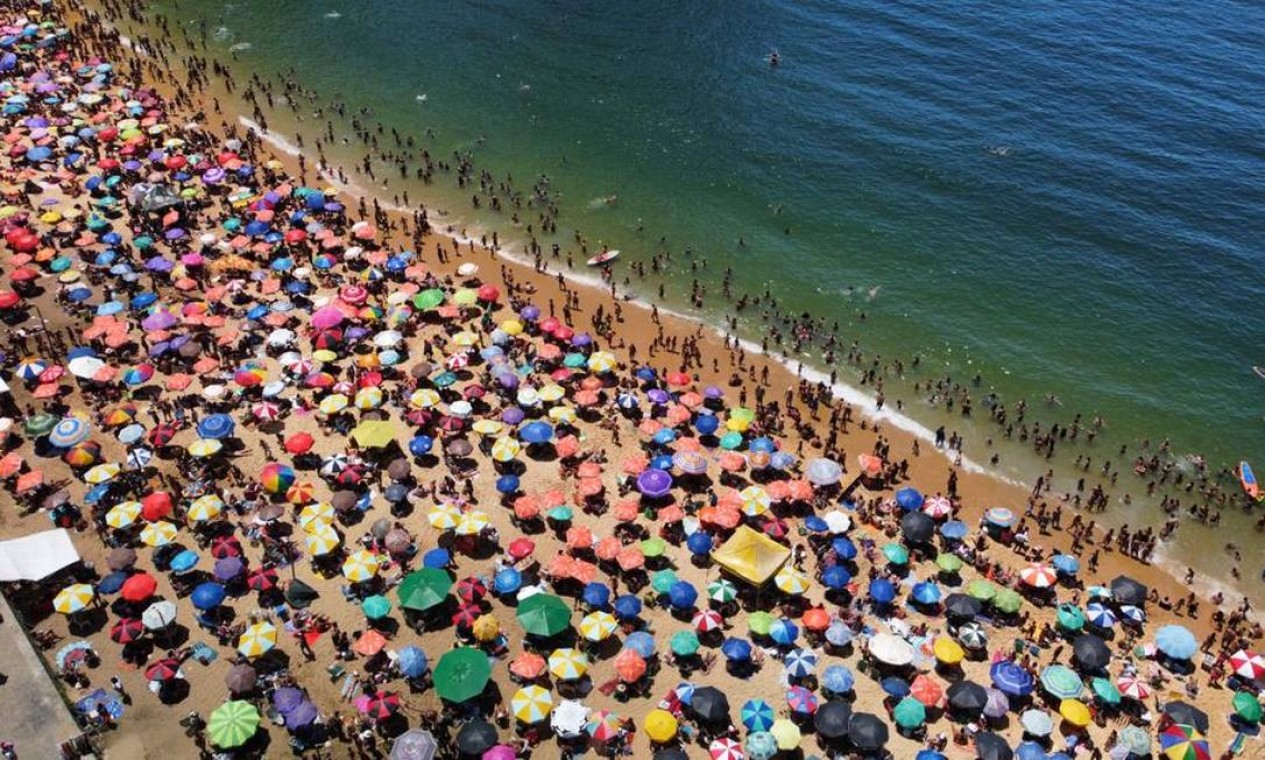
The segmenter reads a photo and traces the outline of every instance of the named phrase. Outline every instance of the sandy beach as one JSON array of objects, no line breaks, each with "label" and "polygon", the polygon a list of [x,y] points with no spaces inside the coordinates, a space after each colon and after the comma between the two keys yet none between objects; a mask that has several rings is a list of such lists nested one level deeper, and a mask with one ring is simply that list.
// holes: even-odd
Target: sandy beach
[{"label": "sandy beach", "polygon": [[[266,717],[235,756],[286,757],[289,732],[268,720],[270,691],[293,684],[337,735],[303,750],[313,757],[387,757],[393,738],[412,728],[434,731],[443,754],[470,715],[483,712],[512,757],[533,727],[511,715],[495,720],[526,683],[507,667],[529,647],[548,657],[557,643],[526,638],[515,611],[527,597],[467,588],[468,626],[403,611],[397,589],[432,549],[449,550],[445,574],[494,586],[515,538],[529,536],[535,549],[513,565],[572,608],[567,630],[610,604],[587,601],[576,579],[546,578],[560,556],[582,559],[614,596],[633,592],[646,606],[589,645],[588,677],[572,683],[539,678],[553,705],[566,697],[628,720],[630,755],[645,758],[678,744],[687,757],[708,757],[710,741],[689,743],[676,733],[653,748],[645,722],[680,681],[717,688],[728,700],[728,725],[710,725],[678,704],[679,719],[700,736],[749,740],[739,708],[758,698],[803,729],[802,754],[860,756],[862,749],[820,741],[811,714],[793,712],[785,692],[796,685],[828,702],[818,677],[832,664],[856,674],[846,702],[893,725],[885,751],[910,758],[943,733],[949,757],[976,757],[977,748],[954,737],[968,722],[1017,746],[1024,737],[1020,705],[993,723],[955,719],[933,698],[924,732],[897,733],[880,673],[910,682],[917,673],[945,692],[955,682],[991,685],[993,666],[1020,652],[1015,664],[1038,674],[1049,663],[1070,663],[1082,627],[1059,624],[1058,604],[1087,608],[1091,588],[1125,575],[1151,591],[1143,625],[1099,629],[1112,656],[1102,670],[1113,683],[1135,672],[1152,696],[1111,707],[1088,695],[1094,718],[1081,728],[1075,711],[1038,692],[1031,702],[1055,716],[1051,752],[1075,747],[1076,757],[1104,757],[1130,723],[1154,737],[1166,727],[1158,701],[1187,700],[1211,716],[1206,739],[1217,757],[1235,742],[1231,700],[1252,683],[1226,686],[1229,656],[1258,645],[1259,630],[1205,599],[1191,616],[1184,583],[1121,553],[1072,508],[1034,503],[1026,490],[970,470],[897,428],[863,418],[765,356],[747,352],[701,325],[517,263],[475,242],[419,230],[417,217],[400,213],[356,214],[362,198],[297,191],[313,169],[242,129],[231,111],[204,118],[225,83],[195,65],[174,103],[147,97],[139,117],[164,127],[122,143],[98,138],[67,147],[19,112],[4,116],[15,149],[2,163],[8,204],[3,286],[18,294],[5,353],[16,417],[6,450],[25,463],[4,481],[15,507],[0,514],[0,530],[7,539],[47,529],[52,508],[62,505],[92,584],[109,573],[119,548],[135,549],[131,570],[156,581],[142,601],[175,600],[180,631],[127,653],[110,635],[128,605],[57,615],[51,601],[68,578],[9,589],[31,629],[52,632],[48,658],[73,641],[88,641],[101,660],[64,689],[72,701],[119,678],[131,699],[116,727],[101,733],[108,757],[197,757],[204,734],[179,724],[192,710],[205,720],[230,696],[225,680],[234,666],[252,662],[262,685],[245,696]],[[405,681],[383,655],[339,657],[335,630],[354,637],[350,649],[382,632],[378,653],[420,647],[432,667],[460,641],[494,657],[490,684],[464,703],[441,699],[429,676]],[[937,605],[908,605],[916,580],[932,581],[946,597],[983,578],[1023,592],[1018,614],[982,613],[988,644],[971,659],[937,658],[935,644],[958,631]],[[703,552],[692,558],[686,524],[717,547],[741,532],[702,516],[720,505],[789,554],[773,570],[801,566],[805,590],[790,594],[769,576],[758,590]],[[146,545],[139,530],[169,516],[179,544],[202,556],[199,573],[217,567],[214,537],[236,536],[243,568],[225,580],[232,593],[216,606],[227,628],[199,627],[190,592],[199,585],[170,570],[171,554]],[[46,65],[73,72],[88,55],[108,55],[114,88],[131,76],[160,85],[180,70],[159,58],[133,56],[109,39],[86,41],[78,29],[64,61],[40,50],[22,52],[5,81],[28,83]],[[677,607],[646,583],[655,574],[626,570],[597,553],[603,538],[622,536],[649,567],[669,569],[701,596]],[[93,203],[105,193],[92,176],[120,176],[118,195],[142,181],[192,189],[159,215]],[[142,425],[148,460],[89,501],[91,467],[126,462],[137,447],[118,438],[128,424]],[[1190,668],[1152,658],[1155,631],[1180,624],[1201,644]],[[623,678],[620,641],[640,628],[658,645],[647,676]],[[269,568],[279,592],[297,579],[320,594],[305,610],[245,586],[244,579]],[[42,376],[86,344],[114,373],[106,380]],[[28,423],[43,414],[81,419],[90,436],[61,450]],[[157,519],[134,518],[135,530],[105,524],[112,507],[157,493],[171,495]],[[724,612],[696,655],[671,657],[669,641],[713,607]],[[896,632],[917,657],[910,669],[877,667],[866,642]],[[270,655],[241,656],[238,627],[267,618],[281,631]],[[215,660],[184,659],[161,694],[151,693],[147,674],[157,662],[201,642]],[[600,752],[538,729],[526,748],[537,758]],[[750,615],[763,609],[802,628],[793,646],[751,630]],[[814,608],[848,628],[852,644],[835,648],[802,620]],[[728,666],[720,644],[727,638],[750,640],[764,656],[759,667]],[[638,478],[664,455],[675,478],[665,496],[649,496]],[[104,330],[100,304],[146,293],[162,308],[122,311]],[[1080,570],[1029,583],[1022,574],[1059,554],[1077,559]],[[515,506],[523,496],[572,511],[569,519],[523,520]],[[837,479],[791,498],[817,459],[841,465]],[[546,420],[570,454],[533,448],[523,429]],[[349,578],[342,560],[364,548],[381,564],[363,584]],[[117,92],[106,87],[98,121],[99,129],[132,116]],[[90,149],[91,160],[64,166],[29,149]],[[375,722],[354,701],[385,692],[398,697]],[[711,603],[705,590],[724,577],[743,593],[739,602]],[[919,542],[907,540],[907,514],[926,515],[937,533]],[[846,532],[810,528],[808,518],[836,511],[852,524]],[[790,653],[812,652],[813,675],[787,678]],[[97,444],[91,465],[73,466],[62,455],[89,440]],[[738,442],[723,446],[698,423],[703,416],[719,420]],[[386,444],[356,437],[365,421],[389,421]],[[776,472],[752,445],[759,438],[791,459]],[[316,555],[312,524],[334,531],[339,547]],[[142,171],[121,167],[138,149],[166,151]],[[877,605],[870,583],[891,579],[900,602]],[[225,436],[209,436],[198,426],[222,413],[236,424]],[[219,498],[218,515],[200,522],[189,512],[206,495]],[[697,454],[707,478],[683,478],[681,454]],[[363,602],[373,595],[389,600],[389,614],[369,621]],[[970,532],[959,544],[937,534],[951,516]],[[152,353],[155,345],[182,335],[198,350]],[[827,594],[824,572],[846,566],[851,580]],[[970,560],[954,575],[935,563],[944,554]],[[859,554],[845,560],[832,541],[845,533]],[[44,482],[18,494],[20,475],[41,471]],[[329,503],[331,516],[307,521],[304,508]],[[861,478],[861,456],[882,460],[872,477]],[[126,260],[140,272],[131,282],[111,271]],[[222,449],[200,457],[191,445],[223,440]],[[314,315],[332,309],[343,317],[321,329]],[[1013,510],[1012,524],[985,515],[996,506]],[[452,534],[472,512],[480,517],[466,536]],[[142,324],[159,311],[176,317],[169,325]],[[412,303],[431,290],[442,300],[429,308]],[[481,619],[505,637],[474,635]],[[208,171],[254,170],[206,182]],[[168,162],[193,150],[214,160]],[[76,282],[87,282],[92,296],[74,301]],[[397,531],[404,548],[387,551],[387,534]],[[160,445],[150,435],[165,424],[174,426]],[[1206,653],[1222,672],[1216,679],[1203,666]],[[496,432],[477,433],[477,421],[497,422]],[[403,500],[385,498],[393,484],[405,488]],[[340,480],[350,458],[359,476]],[[411,449],[424,435],[434,453]],[[146,267],[155,255],[176,265]],[[143,364],[149,377],[127,379]]]}]

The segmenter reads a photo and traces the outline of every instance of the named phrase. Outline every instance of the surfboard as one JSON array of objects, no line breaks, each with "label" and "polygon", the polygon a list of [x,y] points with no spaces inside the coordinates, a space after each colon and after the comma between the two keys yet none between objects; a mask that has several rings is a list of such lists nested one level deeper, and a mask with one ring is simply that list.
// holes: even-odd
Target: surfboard
[{"label": "surfboard", "polygon": [[606,265],[612,262],[619,257],[620,253],[619,249],[615,249],[602,252],[588,259],[586,263],[591,267],[596,267]]},{"label": "surfboard", "polygon": [[1261,498],[1260,488],[1253,471],[1250,466],[1245,460],[1239,463],[1238,471],[1239,477],[1244,491],[1252,498],[1258,500]]}]

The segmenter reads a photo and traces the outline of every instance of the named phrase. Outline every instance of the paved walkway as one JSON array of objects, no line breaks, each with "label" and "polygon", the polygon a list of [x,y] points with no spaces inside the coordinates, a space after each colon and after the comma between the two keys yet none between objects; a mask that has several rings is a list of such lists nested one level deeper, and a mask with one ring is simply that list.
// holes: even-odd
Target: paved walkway
[{"label": "paved walkway", "polygon": [[80,733],[79,728],[40,661],[40,657],[27,638],[6,599],[0,595],[0,673],[7,679],[0,687],[0,740],[11,742],[21,758],[56,758],[58,745]]}]

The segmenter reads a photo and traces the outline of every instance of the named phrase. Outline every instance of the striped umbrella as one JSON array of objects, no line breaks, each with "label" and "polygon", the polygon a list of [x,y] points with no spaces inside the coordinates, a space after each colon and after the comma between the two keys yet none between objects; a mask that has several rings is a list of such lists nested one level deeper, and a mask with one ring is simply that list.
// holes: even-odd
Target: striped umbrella
[{"label": "striped umbrella", "polygon": [[1076,673],[1065,666],[1056,664],[1047,667],[1040,675],[1040,682],[1043,687],[1050,695],[1060,699],[1075,699],[1079,697],[1084,689],[1080,678]]},{"label": "striped umbrella", "polygon": [[305,530],[316,523],[323,523],[327,525],[332,525],[335,518],[334,510],[331,504],[327,502],[315,502],[306,505],[299,513],[298,520],[301,527]]},{"label": "striped umbrella", "polygon": [[712,760],[745,760],[745,753],[741,745],[737,740],[727,737],[723,737],[712,741],[709,747],[709,754]]},{"label": "striped umbrella", "polygon": [[784,666],[788,675],[793,678],[803,678],[813,674],[817,665],[818,659],[816,654],[810,650],[801,648],[793,650],[786,654],[784,661]]},{"label": "striped umbrella", "polygon": [[224,506],[222,499],[218,495],[208,494],[197,498],[189,507],[186,515],[188,522],[199,523],[216,519],[222,514]]},{"label": "striped umbrella", "polygon": [[1181,724],[1172,724],[1158,735],[1161,750],[1168,760],[1210,760],[1211,756],[1208,741],[1199,731],[1192,726]]},{"label": "striped umbrella", "polygon": [[1235,673],[1240,676],[1252,680],[1256,680],[1265,677],[1265,657],[1257,653],[1244,650],[1240,650],[1231,656],[1230,663]]},{"label": "striped umbrella", "polygon": [[88,470],[84,475],[85,482],[95,485],[107,482],[111,480],[121,472],[121,467],[118,463],[106,462],[95,466]]},{"label": "striped umbrella", "polygon": [[735,584],[726,579],[718,579],[708,584],[707,589],[707,595],[710,600],[725,603],[732,601],[737,597],[738,590]]},{"label": "striped umbrella", "polygon": [[56,611],[65,614],[72,614],[87,608],[92,602],[95,596],[95,591],[91,585],[79,583],[69,586],[58,592],[53,601],[53,606]]},{"label": "striped umbrella", "polygon": [[354,404],[357,409],[365,410],[377,408],[382,404],[384,396],[381,388],[371,387],[362,388],[355,394]]},{"label": "striped umbrella", "polygon": [[475,510],[462,514],[454,529],[454,533],[459,536],[468,535],[476,535],[489,526],[490,521],[487,514],[481,511]]},{"label": "striped umbrella", "polygon": [[739,495],[742,503],[742,512],[749,516],[759,516],[768,512],[771,504],[771,498],[766,490],[762,486],[752,485],[742,490]]},{"label": "striped umbrella", "polygon": [[603,641],[613,634],[618,625],[616,619],[609,612],[599,611],[590,613],[583,618],[580,623],[580,632],[587,640],[595,642]]},{"label": "striped umbrella", "polygon": [[1106,629],[1112,627],[1119,621],[1114,611],[1100,602],[1092,602],[1087,605],[1085,610],[1087,618],[1090,624],[1096,627]]},{"label": "striped umbrella", "polygon": [[277,642],[277,628],[268,622],[259,622],[248,627],[239,638],[237,649],[243,656],[250,658],[262,655],[274,648]]},{"label": "striped umbrella", "polygon": [[774,580],[776,586],[785,593],[793,595],[801,595],[809,589],[810,583],[808,576],[790,565],[784,565],[776,574]]},{"label": "striped umbrella", "polygon": [[340,393],[338,394],[332,394],[322,399],[318,405],[318,409],[322,414],[331,415],[336,414],[347,408],[350,399],[345,395]]},{"label": "striped umbrella", "polygon": [[177,536],[177,529],[175,525],[169,522],[162,520],[145,525],[140,534],[141,541],[146,545],[157,548],[174,542]]},{"label": "striped umbrella", "polygon": [[724,619],[718,611],[710,609],[704,609],[695,613],[692,619],[692,624],[695,630],[701,633],[717,630],[723,627]]},{"label": "striped umbrella", "polygon": [[1057,571],[1051,566],[1038,562],[1030,565],[1020,571],[1020,578],[1026,584],[1034,588],[1050,588],[1058,581]]},{"label": "striped umbrella", "polygon": [[751,732],[766,731],[772,726],[777,717],[773,706],[765,700],[756,698],[748,700],[741,706],[740,717],[745,727]]},{"label": "striped umbrella", "polygon": [[227,749],[238,747],[249,741],[256,733],[260,720],[260,715],[257,709],[249,702],[234,700],[225,703],[212,712],[207,723],[207,733],[214,745]]},{"label": "striped umbrella", "polygon": [[587,656],[578,649],[570,648],[562,648],[556,650],[549,655],[548,664],[550,672],[557,678],[561,680],[575,680],[584,676],[588,669],[589,663]]},{"label": "striped umbrella", "polygon": [[1140,701],[1144,700],[1150,696],[1150,689],[1142,680],[1134,676],[1122,676],[1116,680],[1115,685],[1119,692],[1124,696]]},{"label": "striped umbrella", "polygon": [[317,522],[308,526],[304,536],[305,545],[308,553],[314,556],[323,556],[328,554],[338,547],[342,539],[330,524]]},{"label": "striped umbrella", "polygon": [[75,416],[68,416],[59,421],[48,435],[49,442],[54,446],[61,448],[68,448],[86,440],[91,432],[91,426],[84,420]]},{"label": "striped umbrella", "polygon": [[129,451],[126,458],[126,462],[127,466],[133,469],[142,469],[148,465],[153,458],[153,451],[147,448],[136,448]]},{"label": "striped umbrella", "polygon": [[618,737],[622,729],[622,723],[616,715],[608,710],[600,710],[591,715],[585,727],[586,732],[597,742],[605,742]]},{"label": "striped umbrella", "polygon": [[456,528],[462,517],[461,511],[455,506],[448,504],[439,504],[429,510],[426,518],[431,526],[440,530],[451,530]]},{"label": "striped umbrella", "polygon": [[343,576],[356,583],[368,581],[377,575],[381,563],[377,555],[366,550],[359,550],[346,558],[343,563],[342,568]]},{"label": "striped umbrella", "polygon": [[493,443],[491,450],[491,456],[495,461],[505,463],[513,460],[518,456],[522,449],[521,444],[513,437],[505,436],[497,438]]},{"label": "striped umbrella", "polygon": [[129,527],[140,517],[142,506],[139,501],[125,501],[114,506],[106,514],[106,522],[110,527],[118,529]]},{"label": "striped umbrella", "polygon": [[941,496],[934,496],[926,499],[923,504],[922,511],[929,516],[937,519],[948,516],[952,514],[952,503],[948,498]]},{"label": "striped umbrella", "polygon": [[188,453],[193,457],[202,458],[210,457],[222,450],[223,446],[222,442],[217,439],[200,438],[190,443],[187,449]]},{"label": "striped umbrella", "polygon": [[442,401],[440,394],[433,389],[427,388],[422,388],[414,391],[410,394],[409,401],[410,406],[416,409],[426,409],[436,407],[440,405]]},{"label": "striped umbrella", "polygon": [[549,691],[538,685],[530,685],[517,691],[511,699],[511,709],[516,719],[524,723],[531,724],[540,722],[550,715],[553,705],[552,695]]}]

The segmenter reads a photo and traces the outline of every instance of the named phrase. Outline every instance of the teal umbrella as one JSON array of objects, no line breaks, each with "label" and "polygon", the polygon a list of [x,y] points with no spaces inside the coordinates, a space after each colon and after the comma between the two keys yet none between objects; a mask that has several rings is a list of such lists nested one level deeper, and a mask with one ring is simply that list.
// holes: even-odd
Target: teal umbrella
[{"label": "teal umbrella", "polygon": [[1122,700],[1122,695],[1114,684],[1109,679],[1098,677],[1094,677],[1091,682],[1091,688],[1095,695],[1102,701],[1108,704],[1114,705],[1119,704]]},{"label": "teal umbrella", "polygon": [[681,656],[691,656],[697,653],[700,647],[700,643],[697,635],[693,631],[685,630],[675,632],[670,641],[670,647],[674,654]]},{"label": "teal umbrella", "polygon": [[362,611],[368,619],[377,620],[385,617],[390,613],[391,607],[391,603],[386,597],[379,595],[373,595],[365,599],[362,603]]},{"label": "teal umbrella", "polygon": [[1067,604],[1060,604],[1057,610],[1056,616],[1058,625],[1063,628],[1070,631],[1077,631],[1084,627],[1086,620],[1084,613],[1075,605]]},{"label": "teal umbrella", "polygon": [[911,697],[906,697],[894,707],[893,717],[898,726],[907,729],[912,729],[922,725],[926,720],[926,708],[922,703]]},{"label": "teal umbrella", "polygon": [[729,432],[722,436],[719,441],[721,448],[728,450],[733,450],[738,448],[742,445],[743,439],[742,434],[735,432]]},{"label": "teal umbrella", "polygon": [[903,565],[908,563],[909,559],[908,551],[902,545],[891,543],[882,547],[882,552],[890,563],[898,565]]},{"label": "teal umbrella", "polygon": [[652,576],[651,583],[652,588],[658,593],[663,594],[667,594],[673,585],[678,581],[678,577],[674,571],[665,569],[657,572]]},{"label": "teal umbrella", "polygon": [[1077,699],[1083,691],[1083,685],[1079,676],[1069,668],[1062,665],[1056,664],[1048,667],[1041,673],[1040,680],[1042,686],[1050,695],[1060,699]]}]

